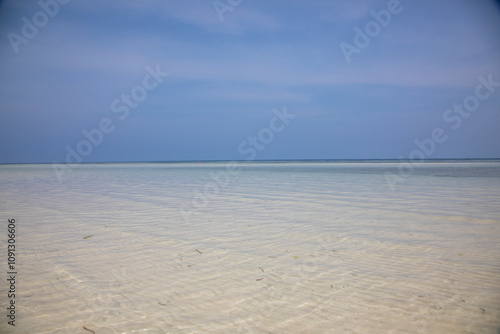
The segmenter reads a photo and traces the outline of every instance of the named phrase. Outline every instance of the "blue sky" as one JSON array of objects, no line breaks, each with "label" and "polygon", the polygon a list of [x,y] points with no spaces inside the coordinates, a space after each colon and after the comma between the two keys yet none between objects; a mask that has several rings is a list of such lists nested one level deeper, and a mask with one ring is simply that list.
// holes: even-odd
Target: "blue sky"
[{"label": "blue sky", "polygon": [[[424,158],[500,158],[500,85],[479,88],[482,99],[474,98],[480,78],[500,83],[500,8],[494,1],[446,0],[357,1],[297,0],[219,0],[217,13],[213,1],[124,0],[120,1],[47,0],[35,1],[6,0],[0,8],[0,163],[59,162],[284,159],[346,159],[407,158],[418,147],[414,141],[432,140],[433,129],[443,129],[445,142],[434,142],[434,149]],[[142,98],[123,120],[110,106],[124,94],[144,92],[143,81],[149,72],[146,68],[168,74]],[[352,53],[348,62],[340,46],[344,43],[355,47],[356,27],[366,34],[367,26],[373,29],[367,46],[358,43],[357,53]],[[471,113],[445,112],[456,104],[463,104],[469,96],[469,103],[479,102]],[[272,119],[277,117],[273,110],[295,116],[285,124],[279,118],[280,131],[269,130]],[[99,129],[102,120],[108,120],[107,133],[95,134],[93,145],[81,131]],[[372,11],[392,15],[388,24],[376,23]],[[245,152],[252,149],[249,135],[260,141],[253,157]],[[71,149],[80,158],[67,158]],[[23,26],[27,23],[37,29],[36,33]],[[145,79],[151,87],[155,81],[151,76]]]}]

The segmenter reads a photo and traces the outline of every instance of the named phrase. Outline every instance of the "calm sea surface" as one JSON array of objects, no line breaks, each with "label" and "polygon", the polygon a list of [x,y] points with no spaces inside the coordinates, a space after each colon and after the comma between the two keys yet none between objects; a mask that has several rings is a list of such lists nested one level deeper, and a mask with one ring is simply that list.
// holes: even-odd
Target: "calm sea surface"
[{"label": "calm sea surface", "polygon": [[[340,333],[496,333],[500,325],[500,160],[443,160],[421,163],[410,169],[396,161],[321,161],[126,163],[83,164],[58,176],[50,165],[0,165],[0,219],[16,219],[17,270],[18,274],[16,332],[3,319],[0,323],[0,332],[25,333],[84,333],[83,326],[100,333],[331,333],[331,327]],[[0,234],[1,248],[7,249],[7,230]],[[0,301],[3,310],[9,301],[3,292]],[[7,264],[4,256],[3,274],[7,276]]]}]

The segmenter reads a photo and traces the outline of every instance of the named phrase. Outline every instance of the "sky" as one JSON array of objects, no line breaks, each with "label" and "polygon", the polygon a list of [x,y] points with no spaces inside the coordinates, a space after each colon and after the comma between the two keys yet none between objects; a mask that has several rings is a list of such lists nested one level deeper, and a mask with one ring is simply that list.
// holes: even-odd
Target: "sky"
[{"label": "sky", "polygon": [[0,163],[72,163],[120,161],[251,160],[297,159],[385,159],[500,158],[500,6],[495,1],[447,0],[358,0],[354,1],[300,0],[140,0],[105,1],[91,0],[5,0],[0,5]]}]

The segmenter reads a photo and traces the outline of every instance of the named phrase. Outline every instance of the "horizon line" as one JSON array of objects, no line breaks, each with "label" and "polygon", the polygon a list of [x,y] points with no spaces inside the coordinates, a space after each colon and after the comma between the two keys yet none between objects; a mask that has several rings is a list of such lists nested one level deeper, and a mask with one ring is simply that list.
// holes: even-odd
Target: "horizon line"
[{"label": "horizon line", "polygon": [[[0,162],[0,165],[17,165],[40,164],[54,164],[71,165],[75,164],[80,165],[87,164],[97,164],[142,163],[200,163],[223,162],[243,162],[247,163],[256,162],[305,162],[309,161],[320,162],[330,162],[337,161],[335,162],[350,161],[399,161],[402,159],[388,158],[337,158],[320,159],[310,158],[308,159],[273,159],[251,160],[218,159],[216,160],[162,160],[132,161],[105,161],[83,162],[76,163],[54,162]],[[425,159],[415,163],[422,163],[435,161],[458,160],[500,160],[500,156],[495,158],[433,158]]]}]

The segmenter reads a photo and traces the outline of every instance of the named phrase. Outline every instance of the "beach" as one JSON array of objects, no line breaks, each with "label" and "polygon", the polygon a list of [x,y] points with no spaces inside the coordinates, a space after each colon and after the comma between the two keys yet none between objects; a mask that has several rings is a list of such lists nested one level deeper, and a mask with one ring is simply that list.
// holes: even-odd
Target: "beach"
[{"label": "beach", "polygon": [[[9,325],[4,314],[0,326],[1,333],[138,333],[498,333],[500,320],[500,161],[445,161],[422,163],[391,189],[385,176],[398,171],[398,161],[376,162],[284,162],[134,163],[81,164],[59,180],[50,164],[0,165],[0,182],[2,189],[1,218],[7,227],[8,218],[16,221],[16,327]],[[7,253],[8,235],[6,226],[0,237],[0,245]],[[0,301],[5,314],[9,302],[5,285]],[[7,279],[7,260],[5,256],[3,272]]]}]

